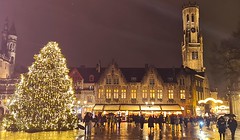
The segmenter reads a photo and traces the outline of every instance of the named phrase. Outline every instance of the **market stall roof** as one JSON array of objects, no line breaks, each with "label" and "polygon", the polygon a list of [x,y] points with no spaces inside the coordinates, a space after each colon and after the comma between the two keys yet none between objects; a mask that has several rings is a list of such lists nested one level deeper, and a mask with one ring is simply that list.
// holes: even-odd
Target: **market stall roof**
[{"label": "market stall roof", "polygon": [[97,104],[93,107],[93,111],[182,111],[181,106],[178,104],[158,104],[152,105],[136,104]]},{"label": "market stall roof", "polygon": [[119,111],[120,107],[120,105],[104,105],[104,111]]},{"label": "market stall roof", "polygon": [[141,110],[148,111],[161,111],[161,109],[159,105],[141,105]]},{"label": "market stall roof", "polygon": [[177,104],[167,104],[163,105],[159,105],[161,106],[161,110],[164,111],[182,111],[181,107]]},{"label": "market stall roof", "polygon": [[93,108],[94,111],[102,111],[104,106],[105,105],[95,105]]},{"label": "market stall roof", "polygon": [[125,110],[132,111],[139,111],[140,109],[140,105],[121,105],[120,107],[120,111],[127,111]]}]

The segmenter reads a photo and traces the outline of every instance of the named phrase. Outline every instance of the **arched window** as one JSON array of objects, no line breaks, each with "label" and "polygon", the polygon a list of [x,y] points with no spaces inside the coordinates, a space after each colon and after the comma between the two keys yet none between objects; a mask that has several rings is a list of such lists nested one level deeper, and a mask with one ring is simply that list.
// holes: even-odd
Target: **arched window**
[{"label": "arched window", "polygon": [[187,13],[187,23],[189,20],[189,15]]},{"label": "arched window", "polygon": [[192,22],[194,22],[194,14],[191,15]]}]

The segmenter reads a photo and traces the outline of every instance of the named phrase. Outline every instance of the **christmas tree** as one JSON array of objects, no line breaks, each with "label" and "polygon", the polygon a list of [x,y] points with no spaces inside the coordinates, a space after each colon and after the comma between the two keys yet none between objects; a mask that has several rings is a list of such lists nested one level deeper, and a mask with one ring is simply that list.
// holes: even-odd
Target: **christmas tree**
[{"label": "christmas tree", "polygon": [[61,53],[61,51],[56,42],[49,42],[45,47],[41,49],[40,54],[34,56],[35,61],[28,69],[30,70],[26,73],[21,75],[21,78],[19,82],[16,86],[15,94],[9,107],[10,113],[8,117],[7,116],[4,122],[4,125],[7,130],[24,131],[34,132],[39,131],[64,130],[74,129],[75,118],[72,112],[73,102],[74,93],[72,89],[72,82],[68,75],[69,71],[66,65],[66,60]]}]

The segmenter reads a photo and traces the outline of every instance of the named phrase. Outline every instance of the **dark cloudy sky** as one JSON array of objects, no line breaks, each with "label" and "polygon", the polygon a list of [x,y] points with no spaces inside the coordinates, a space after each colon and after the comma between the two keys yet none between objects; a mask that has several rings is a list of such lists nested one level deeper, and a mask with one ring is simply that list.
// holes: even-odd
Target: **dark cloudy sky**
[{"label": "dark cloudy sky", "polygon": [[[18,37],[16,62],[18,65],[29,66],[33,61],[33,55],[38,54],[41,48],[49,41],[57,41],[61,45],[62,51],[66,58],[69,66],[78,66],[82,65],[91,66],[95,66],[98,60],[101,60],[103,65],[109,64],[113,58],[116,60],[120,67],[143,67],[145,63],[153,64],[158,67],[169,67],[181,65],[181,57],[182,25],[182,6],[185,0],[0,0],[0,30],[2,30],[5,18],[8,17],[9,21],[15,22]],[[240,0],[197,0],[200,7],[200,28],[204,37],[205,48],[214,43],[218,44],[221,39],[229,37],[231,33],[237,29],[237,26],[240,21]]]}]

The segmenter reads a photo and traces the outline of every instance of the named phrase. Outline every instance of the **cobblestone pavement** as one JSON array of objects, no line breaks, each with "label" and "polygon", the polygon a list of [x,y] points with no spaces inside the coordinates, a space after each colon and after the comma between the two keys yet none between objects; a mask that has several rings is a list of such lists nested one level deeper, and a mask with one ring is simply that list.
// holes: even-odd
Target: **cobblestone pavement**
[{"label": "cobblestone pavement", "polygon": [[[8,132],[0,129],[0,140],[162,140],[215,140],[219,140],[219,135],[214,124],[210,130],[205,127],[200,131],[198,126],[193,126],[189,124],[187,129],[185,128],[181,131],[179,127],[173,131],[169,124],[164,125],[162,132],[158,129],[158,125],[155,125],[154,131],[151,134],[147,127],[147,123],[144,124],[144,129],[142,130],[138,127],[136,127],[134,123],[125,123],[121,123],[120,129],[115,127],[116,128],[109,128],[106,126],[101,130],[97,127],[92,127],[91,134],[89,135],[85,135],[83,130],[62,131],[60,132],[56,131],[44,132],[33,133],[19,132]],[[240,140],[240,131],[239,127],[236,132],[235,140]],[[226,135],[226,140],[231,140],[230,130],[227,130]]]},{"label": "cobblestone pavement", "polygon": [[[168,124],[164,125],[163,129],[161,132],[158,128],[158,124],[157,126],[156,124],[154,129],[150,134],[150,130],[147,128],[147,124],[144,124],[144,128],[145,129],[141,130],[132,123],[122,123],[120,129],[116,128],[111,128],[105,127],[101,132],[100,128],[92,128],[91,134],[86,136],[84,134],[80,135],[75,139],[80,140],[89,139],[100,140],[104,139],[105,140],[219,140],[219,134],[217,131],[216,125],[212,125],[211,129],[204,127],[202,131],[201,132],[198,126],[198,125],[193,126],[189,123],[188,128],[184,128],[180,131],[180,126],[173,131],[172,130],[171,125]],[[237,129],[235,137],[235,140],[240,140],[240,129]],[[229,128],[226,133],[226,140],[231,140],[231,134],[229,130]]]}]

